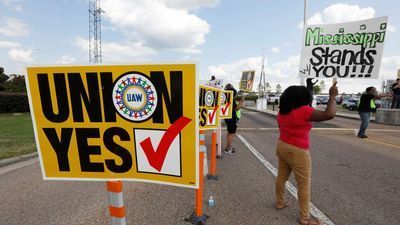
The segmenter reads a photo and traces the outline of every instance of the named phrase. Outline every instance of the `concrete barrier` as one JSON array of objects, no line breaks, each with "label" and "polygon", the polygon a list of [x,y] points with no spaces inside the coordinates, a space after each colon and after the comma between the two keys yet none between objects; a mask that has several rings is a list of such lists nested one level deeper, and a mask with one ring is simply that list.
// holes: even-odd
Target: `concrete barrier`
[{"label": "concrete barrier", "polygon": [[400,125],[400,109],[377,109],[375,118],[375,122],[377,123],[395,125]]},{"label": "concrete barrier", "polygon": [[248,100],[244,101],[244,102],[243,106],[246,107],[256,107],[256,101],[254,100]]}]

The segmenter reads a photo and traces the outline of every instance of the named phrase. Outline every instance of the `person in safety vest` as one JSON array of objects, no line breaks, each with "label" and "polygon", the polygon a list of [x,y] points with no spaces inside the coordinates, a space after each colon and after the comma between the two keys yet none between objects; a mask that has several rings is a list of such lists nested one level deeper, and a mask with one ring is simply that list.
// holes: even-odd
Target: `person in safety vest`
[{"label": "person in safety vest", "polygon": [[359,100],[357,109],[360,117],[361,119],[361,123],[360,128],[358,132],[358,137],[363,138],[368,138],[365,134],[365,132],[369,124],[369,122],[371,114],[376,108],[374,101],[376,99],[378,99],[384,97],[389,97],[392,95],[388,94],[384,94],[378,95],[376,88],[372,86],[366,88],[366,92],[362,94],[360,100]]},{"label": "person in safety vest", "polygon": [[237,123],[241,116],[241,109],[243,105],[244,100],[244,96],[238,102],[236,99],[237,93],[236,89],[232,86],[233,85],[229,83],[225,86],[225,90],[232,90],[233,92],[233,107],[232,118],[228,119],[224,119],[227,126],[227,132],[228,130],[227,137],[227,141],[224,153],[231,154],[235,153],[235,149],[232,145],[235,135],[237,128]]}]

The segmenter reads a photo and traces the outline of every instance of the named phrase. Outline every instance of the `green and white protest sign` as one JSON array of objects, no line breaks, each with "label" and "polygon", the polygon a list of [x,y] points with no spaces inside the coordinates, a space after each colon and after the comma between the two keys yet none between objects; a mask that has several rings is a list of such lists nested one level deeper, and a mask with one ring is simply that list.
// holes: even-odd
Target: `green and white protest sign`
[{"label": "green and white protest sign", "polygon": [[303,38],[299,75],[306,78],[372,78],[377,79],[379,76],[379,72],[387,28],[387,24],[388,16],[352,22],[337,24],[315,25],[305,26],[304,31],[304,40]]}]

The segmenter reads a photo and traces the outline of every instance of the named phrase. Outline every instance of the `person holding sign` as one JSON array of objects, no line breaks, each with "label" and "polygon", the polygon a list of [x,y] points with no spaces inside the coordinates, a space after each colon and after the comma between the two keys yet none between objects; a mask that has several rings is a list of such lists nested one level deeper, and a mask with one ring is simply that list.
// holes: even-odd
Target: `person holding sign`
[{"label": "person holding sign", "polygon": [[225,86],[225,90],[229,90],[233,91],[233,107],[232,118],[228,119],[224,119],[227,126],[227,132],[228,130],[227,137],[227,141],[226,146],[224,150],[224,153],[229,154],[233,154],[235,153],[235,149],[232,145],[235,135],[237,128],[237,123],[241,116],[241,109],[243,105],[244,100],[243,96],[239,102],[239,104],[236,100],[237,90],[232,86],[233,85],[229,83]]},{"label": "person holding sign", "polygon": [[309,133],[312,127],[312,122],[329,120],[335,118],[337,105],[335,98],[338,94],[335,80],[333,85],[329,91],[329,99],[327,107],[325,111],[317,110],[309,106],[312,100],[312,96],[309,90],[303,86],[290,86],[284,91],[280,98],[280,107],[277,119],[279,125],[280,135],[277,146],[276,153],[279,161],[278,174],[276,181],[276,209],[285,209],[288,205],[284,198],[285,184],[293,170],[298,186],[298,201],[300,216],[299,221],[301,225],[316,225],[323,224],[317,219],[310,217],[310,206],[311,164],[310,146]]},{"label": "person holding sign", "polygon": [[396,108],[400,108],[400,78],[397,78],[395,83],[391,86],[391,90],[393,93],[393,97],[391,107],[392,109]]},{"label": "person holding sign", "polygon": [[361,95],[359,103],[357,108],[361,121],[360,128],[358,133],[358,137],[361,138],[367,138],[369,137],[365,135],[365,132],[369,124],[369,123],[371,112],[375,110],[376,108],[374,101],[376,99],[378,99],[384,97],[388,97],[392,96],[390,94],[386,94],[378,95],[375,87],[372,86],[367,88],[365,93]]}]

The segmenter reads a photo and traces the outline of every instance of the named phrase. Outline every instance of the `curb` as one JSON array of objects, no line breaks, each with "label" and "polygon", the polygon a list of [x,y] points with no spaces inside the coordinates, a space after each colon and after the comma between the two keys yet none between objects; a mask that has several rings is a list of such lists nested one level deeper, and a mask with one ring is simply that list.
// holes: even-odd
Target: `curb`
[{"label": "curb", "polygon": [[8,166],[8,165],[27,160],[38,156],[38,153],[36,152],[28,154],[25,155],[19,156],[18,156],[11,158],[4,159],[0,160],[0,168],[3,167]]},{"label": "curb", "polygon": [[[243,107],[245,109],[251,111],[264,113],[272,116],[278,116],[275,114],[271,112],[278,112],[276,111],[264,111],[251,108]],[[336,114],[336,117],[346,118],[350,119],[359,120],[359,118],[354,117],[341,114]],[[371,118],[370,121],[371,122],[375,122],[375,118]]]}]

